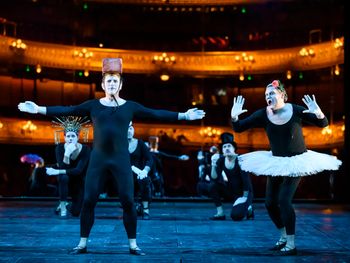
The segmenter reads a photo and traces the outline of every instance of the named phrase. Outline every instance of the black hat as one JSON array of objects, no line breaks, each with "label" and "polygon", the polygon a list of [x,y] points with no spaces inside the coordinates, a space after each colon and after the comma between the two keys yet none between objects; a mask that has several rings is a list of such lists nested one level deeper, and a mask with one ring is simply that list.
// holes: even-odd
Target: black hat
[{"label": "black hat", "polygon": [[221,141],[221,145],[220,143],[221,149],[223,145],[229,143],[233,145],[235,149],[236,147],[237,149],[237,145],[235,141],[234,140],[234,135],[231,133],[225,132],[220,135]]}]

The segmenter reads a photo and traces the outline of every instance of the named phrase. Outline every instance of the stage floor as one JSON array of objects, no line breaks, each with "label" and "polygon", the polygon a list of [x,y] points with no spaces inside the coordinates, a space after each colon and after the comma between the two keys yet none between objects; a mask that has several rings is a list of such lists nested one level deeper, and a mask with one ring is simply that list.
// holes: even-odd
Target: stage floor
[{"label": "stage floor", "polygon": [[[52,201],[2,201],[0,203],[0,262],[148,262],[214,262],[218,263],[229,262],[350,262],[350,207],[345,205],[299,203],[295,204],[297,217],[296,240],[298,255],[286,257],[275,256],[268,250],[275,242],[278,237],[278,233],[269,219],[263,203],[255,203],[255,219],[235,222],[230,219],[223,221],[211,221],[207,219],[216,212],[214,205],[208,202],[156,202],[151,204],[151,220],[138,220],[138,244],[148,255],[141,257],[133,256],[129,254],[126,234],[121,220],[122,210],[117,202],[100,202],[96,209],[96,219],[88,243],[88,254],[80,255],[68,255],[67,251],[77,245],[79,238],[79,219],[70,217],[63,219],[56,216],[53,211],[58,202]],[[229,219],[230,209],[230,204],[224,204],[226,216]]]}]

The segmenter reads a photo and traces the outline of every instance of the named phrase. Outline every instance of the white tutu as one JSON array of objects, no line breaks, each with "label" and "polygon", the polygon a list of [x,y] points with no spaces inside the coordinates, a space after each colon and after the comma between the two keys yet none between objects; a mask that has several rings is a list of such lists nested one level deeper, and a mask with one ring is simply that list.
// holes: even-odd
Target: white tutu
[{"label": "white tutu", "polygon": [[240,155],[238,158],[242,170],[258,175],[271,176],[286,176],[295,177],[311,175],[327,170],[338,170],[342,162],[334,156],[313,151],[307,149],[307,152],[291,157],[283,157],[273,156],[271,151],[257,151]]}]

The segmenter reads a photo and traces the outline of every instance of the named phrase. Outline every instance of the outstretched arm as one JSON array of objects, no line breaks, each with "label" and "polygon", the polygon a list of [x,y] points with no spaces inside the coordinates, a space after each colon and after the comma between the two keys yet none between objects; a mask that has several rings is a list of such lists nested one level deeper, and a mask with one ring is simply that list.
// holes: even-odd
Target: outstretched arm
[{"label": "outstretched arm", "polygon": [[18,104],[18,108],[20,111],[35,114],[42,114],[50,116],[70,116],[68,115],[84,116],[88,115],[91,105],[91,101],[87,101],[79,105],[71,106],[39,106],[33,102],[31,101],[26,101]]},{"label": "outstretched arm", "polygon": [[201,119],[205,116],[205,112],[203,110],[199,110],[195,108],[190,109],[184,113],[180,113],[172,111],[165,110],[161,110],[148,108],[142,105],[137,103],[133,103],[134,107],[134,113],[136,117],[147,118],[148,118],[171,121],[180,120],[194,120]]}]

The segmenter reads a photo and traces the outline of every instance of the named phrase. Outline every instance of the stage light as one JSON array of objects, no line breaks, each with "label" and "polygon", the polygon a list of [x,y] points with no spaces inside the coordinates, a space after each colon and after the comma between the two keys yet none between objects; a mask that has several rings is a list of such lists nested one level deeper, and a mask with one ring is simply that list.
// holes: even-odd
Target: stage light
[{"label": "stage light", "polygon": [[36,66],[36,73],[40,74],[42,71],[41,65],[39,64],[37,65]]}]

